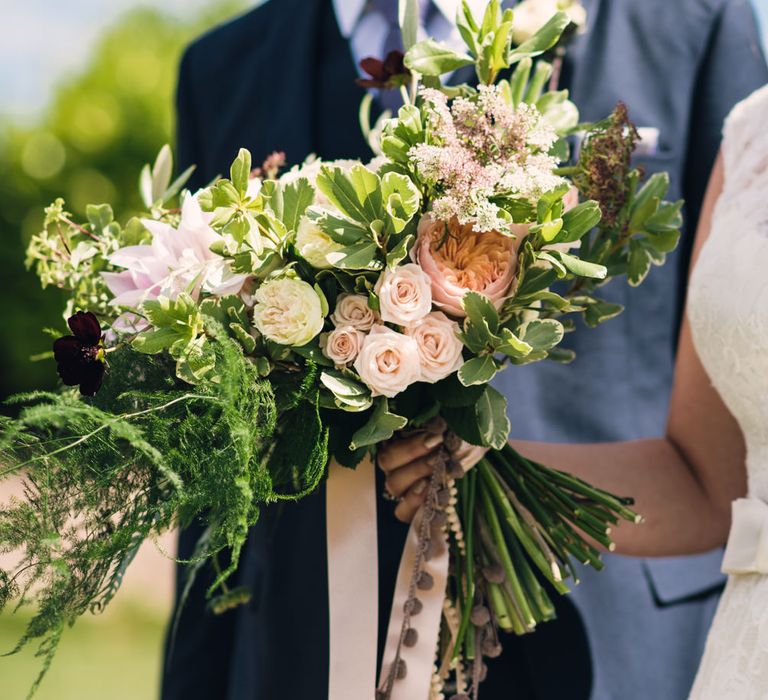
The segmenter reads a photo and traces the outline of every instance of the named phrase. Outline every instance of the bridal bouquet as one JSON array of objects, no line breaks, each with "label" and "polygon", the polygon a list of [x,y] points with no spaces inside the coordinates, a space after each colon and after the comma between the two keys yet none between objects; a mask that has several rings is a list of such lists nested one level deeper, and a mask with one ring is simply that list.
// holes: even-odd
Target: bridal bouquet
[{"label": "bridal bouquet", "polygon": [[[499,630],[523,634],[554,615],[545,582],[562,594],[577,574],[573,561],[600,566],[598,546],[611,549],[610,527],[622,519],[637,521],[629,502],[524,458],[509,446],[505,398],[490,384],[499,370],[533,362],[570,362],[567,333],[588,331],[623,310],[600,295],[603,284],[623,275],[635,286],[676,247],[682,203],[664,202],[668,177],[657,174],[644,183],[629,161],[638,136],[622,104],[603,122],[583,126],[565,91],[545,91],[553,67],[532,59],[553,48],[572,21],[561,11],[522,44],[513,43],[514,17],[493,0],[480,20],[463,3],[457,20],[467,53],[415,38],[416,3],[404,2],[404,54],[364,62],[369,86],[402,90],[404,107],[370,125],[370,95],[364,99],[360,118],[375,154],[372,162],[310,160],[286,171],[278,153],[254,171],[248,151],[239,151],[228,176],[195,193],[183,190],[189,171],[171,183],[172,159],[167,147],[139,178],[146,211],[122,223],[107,204],[89,206],[84,221],[76,221],[60,199],[47,208],[44,229],[31,241],[28,260],[45,284],[66,290],[69,334],[55,340],[53,352],[63,384],[76,389],[21,396],[19,417],[1,420],[2,475],[24,474],[27,494],[0,509],[0,551],[22,551],[17,569],[0,572],[0,608],[14,599],[37,604],[37,612],[20,644],[37,641],[47,669],[65,627],[86,611],[99,611],[111,600],[142,541],[201,517],[208,525],[190,565],[190,578],[207,561],[219,572],[209,594],[218,613],[248,599],[248,591],[227,587],[247,535],[263,505],[312,493],[332,468],[369,466],[379,444],[401,431],[445,429],[447,450],[440,453],[424,506],[412,526],[416,545],[402,614],[378,692],[390,698],[405,675],[407,650],[417,645],[416,618],[425,595],[439,595],[441,630],[418,641],[437,662],[426,689],[434,696],[475,694],[483,673],[482,657],[500,654]],[[440,78],[470,64],[476,68],[477,85],[446,86]],[[456,457],[468,444],[489,449],[476,467],[464,473]],[[440,551],[445,553],[442,575],[429,568]],[[226,568],[216,558],[223,549],[230,554]]]}]

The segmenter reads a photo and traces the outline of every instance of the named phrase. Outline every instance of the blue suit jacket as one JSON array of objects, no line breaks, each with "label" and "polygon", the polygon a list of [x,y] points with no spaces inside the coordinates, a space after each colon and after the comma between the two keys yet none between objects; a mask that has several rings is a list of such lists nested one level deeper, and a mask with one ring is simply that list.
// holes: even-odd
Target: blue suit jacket
[{"label": "blue suit jacket", "polygon": [[[616,283],[605,289],[605,298],[627,304],[627,312],[604,327],[570,336],[580,358],[571,367],[543,364],[504,372],[498,382],[509,398],[514,435],[527,439],[576,442],[623,440],[663,433],[691,242],[706,183],[719,143],[723,119],[734,104],[768,79],[750,7],[746,0],[584,0],[590,13],[589,32],[578,38],[567,56],[564,77],[586,121],[607,115],[620,98],[628,104],[636,124],[659,129],[659,152],[641,160],[648,171],[667,170],[673,179],[671,196],[687,198],[688,229],[681,249],[637,291]],[[195,186],[226,170],[239,145],[249,147],[256,156],[283,148],[294,163],[313,151],[326,158],[366,155],[356,122],[355,71],[347,48],[336,27],[330,0],[274,0],[207,35],[191,46],[182,61],[179,94],[179,164],[198,163]],[[587,573],[572,597],[580,612],[581,622],[568,605],[560,606],[564,621],[545,626],[533,636],[507,643],[507,653],[493,665],[484,698],[551,698],[569,690],[568,697],[597,700],[681,700],[691,685],[721,583],[718,552],[704,557],[649,561],[611,557],[603,574]],[[326,594],[322,492],[285,513],[280,526],[267,517],[255,529],[241,575],[255,589],[252,607],[216,619],[203,611],[204,578],[194,587],[182,615],[174,654],[169,659],[164,684],[165,700],[211,698],[314,700],[325,697],[327,619],[316,613]],[[402,534],[386,511],[380,521],[384,611]],[[189,554],[197,533],[194,528],[181,536],[181,555]]]}]

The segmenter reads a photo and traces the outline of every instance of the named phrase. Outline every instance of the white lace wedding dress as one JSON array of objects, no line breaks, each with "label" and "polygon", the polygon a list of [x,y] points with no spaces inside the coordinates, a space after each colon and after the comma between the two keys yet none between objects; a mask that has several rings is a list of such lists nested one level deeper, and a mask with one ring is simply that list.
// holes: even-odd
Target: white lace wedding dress
[{"label": "white lace wedding dress", "polygon": [[768,691],[768,85],[735,107],[725,124],[723,146],[725,173],[724,189],[715,210],[712,230],[692,275],[689,293],[689,315],[696,347],[711,380],[742,428],[748,448],[749,495],[734,504],[734,519],[723,567],[730,576],[708,639],[704,656],[690,700],[767,700]]}]

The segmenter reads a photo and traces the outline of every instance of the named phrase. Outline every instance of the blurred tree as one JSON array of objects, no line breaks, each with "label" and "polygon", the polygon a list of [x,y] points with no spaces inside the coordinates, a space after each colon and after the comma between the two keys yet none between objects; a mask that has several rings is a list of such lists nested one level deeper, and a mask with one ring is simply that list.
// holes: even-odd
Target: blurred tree
[{"label": "blurred tree", "polygon": [[213,2],[210,8],[191,18],[181,18],[150,8],[131,10],[106,32],[94,49],[90,63],[80,73],[61,83],[37,124],[0,124],[0,275],[6,298],[3,307],[3,341],[0,345],[0,399],[19,391],[56,386],[53,361],[30,362],[30,356],[50,350],[50,338],[40,333],[43,326],[64,328],[62,317],[63,300],[55,289],[42,290],[34,274],[23,269],[25,245],[41,224],[43,208],[57,196],[64,196],[69,210],[81,215],[87,203],[111,202],[121,219],[140,207],[137,183],[142,164],[152,160],[163,143],[172,142],[173,102],[177,67],[182,49],[191,39],[219,21],[236,13],[244,4],[239,0]]}]

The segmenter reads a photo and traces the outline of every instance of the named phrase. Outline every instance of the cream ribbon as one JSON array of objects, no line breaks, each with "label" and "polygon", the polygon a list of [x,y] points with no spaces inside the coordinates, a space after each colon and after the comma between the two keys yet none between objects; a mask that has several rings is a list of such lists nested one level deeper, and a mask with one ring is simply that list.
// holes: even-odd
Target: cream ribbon
[{"label": "cream ribbon", "polygon": [[768,504],[757,498],[736,499],[732,505],[732,523],[728,541],[722,564],[722,572],[729,574],[768,574]]},{"label": "cream ribbon", "polygon": [[[371,700],[375,698],[378,630],[378,561],[375,475],[373,463],[368,458],[354,470],[345,468],[331,461],[326,493],[327,546],[329,602],[329,700]],[[402,647],[401,656],[407,667],[406,677],[395,681],[391,700],[428,700],[447,581],[449,553],[445,536],[433,535],[431,557],[421,568],[433,577],[434,584],[430,590],[416,592],[423,606],[419,614],[411,616],[410,625],[417,631],[418,641],[414,647]],[[382,680],[395,657],[403,623],[404,611],[418,550],[418,530],[416,525],[421,519],[421,510],[411,524],[399,567],[382,667]]]},{"label": "cream ribbon", "polygon": [[[416,590],[416,596],[423,606],[419,613],[410,617],[409,623],[411,628],[416,630],[418,636],[415,646],[401,648],[400,658],[406,663],[406,676],[394,681],[391,700],[428,700],[430,691],[448,575],[449,551],[445,534],[441,530],[439,534],[433,530],[430,549],[431,558],[422,562],[420,570],[430,574],[434,585],[428,590]],[[404,609],[409,597],[409,590],[419,547],[419,527],[423,514],[423,507],[417,514],[411,524],[400,563],[390,617],[382,667],[379,682],[381,687],[390,669],[391,662],[395,659],[404,619]]]},{"label": "cream ribbon", "polygon": [[375,691],[378,635],[378,561],[375,472],[371,459],[366,459],[354,469],[344,468],[334,461],[330,463],[326,491],[326,508],[329,609],[329,700],[373,700]]}]

